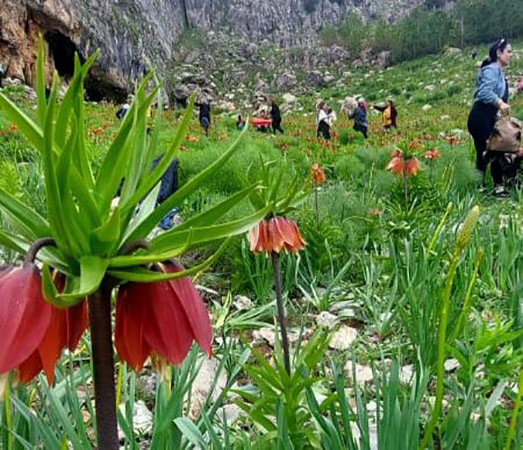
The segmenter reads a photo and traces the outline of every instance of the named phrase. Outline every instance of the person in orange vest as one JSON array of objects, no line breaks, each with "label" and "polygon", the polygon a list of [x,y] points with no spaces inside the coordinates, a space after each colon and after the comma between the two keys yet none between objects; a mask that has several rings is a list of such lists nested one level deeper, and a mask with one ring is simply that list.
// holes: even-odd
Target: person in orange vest
[{"label": "person in orange vest", "polygon": [[391,99],[389,99],[384,106],[378,105],[372,106],[378,111],[382,112],[382,122],[384,129],[388,131],[392,128],[397,128],[397,117],[398,113]]}]

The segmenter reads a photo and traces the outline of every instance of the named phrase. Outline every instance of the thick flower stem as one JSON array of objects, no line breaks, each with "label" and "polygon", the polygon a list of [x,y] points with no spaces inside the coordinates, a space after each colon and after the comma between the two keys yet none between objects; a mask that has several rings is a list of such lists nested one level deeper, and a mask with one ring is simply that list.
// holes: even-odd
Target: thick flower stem
[{"label": "thick flower stem", "polygon": [[318,191],[316,183],[314,183],[315,204],[315,206],[316,220],[318,224],[320,220],[319,213],[319,204],[318,195]]},{"label": "thick flower stem", "polygon": [[408,207],[408,190],[407,173],[406,168],[404,168],[403,175],[403,180],[404,194],[406,206],[407,209]]},{"label": "thick flower stem", "polygon": [[278,319],[281,336],[281,340],[284,358],[284,363],[286,371],[290,375],[291,373],[289,344],[287,331],[285,311],[283,303],[281,283],[281,275],[279,265],[278,253],[273,251],[271,254],[274,276],[274,280],[276,296],[276,300],[278,313]]},{"label": "thick flower stem", "polygon": [[95,397],[98,446],[98,450],[119,450],[119,445],[117,431],[114,374],[114,367],[111,322],[111,288],[103,285],[101,289],[89,297],[89,314],[91,334]]}]

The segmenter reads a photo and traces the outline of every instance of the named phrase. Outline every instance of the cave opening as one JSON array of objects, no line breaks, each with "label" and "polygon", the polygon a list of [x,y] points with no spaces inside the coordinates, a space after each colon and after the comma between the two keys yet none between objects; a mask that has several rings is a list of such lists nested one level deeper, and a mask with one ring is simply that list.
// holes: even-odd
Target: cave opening
[{"label": "cave opening", "polygon": [[[56,30],[50,30],[45,33],[44,37],[47,43],[54,62],[55,68],[60,77],[68,81],[74,76],[74,55],[78,51],[81,63],[85,63],[85,58],[83,58],[76,45],[69,37]],[[127,96],[127,92],[123,89],[112,86],[109,82],[98,79],[91,72],[86,78],[84,83],[86,99],[93,101],[109,100],[119,102],[123,102]]]},{"label": "cave opening", "polygon": [[52,30],[45,33],[44,37],[49,46],[49,50],[54,61],[55,67],[59,75],[67,80],[69,80],[74,75],[74,55],[77,50],[77,47],[71,39],[58,31]]}]

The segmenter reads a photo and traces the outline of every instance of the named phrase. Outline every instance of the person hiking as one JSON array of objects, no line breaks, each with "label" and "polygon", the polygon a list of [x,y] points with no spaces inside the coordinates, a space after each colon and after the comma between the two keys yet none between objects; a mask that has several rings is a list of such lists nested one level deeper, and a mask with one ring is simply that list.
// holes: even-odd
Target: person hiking
[{"label": "person hiking", "polygon": [[129,94],[125,103],[121,104],[117,112],[116,113],[116,117],[120,120],[122,120],[130,109],[130,104],[132,103],[133,97]]},{"label": "person hiking", "polygon": [[0,88],[4,87],[3,86],[3,80],[6,70],[5,66],[1,63],[0,64]]},{"label": "person hiking", "polygon": [[270,103],[271,107],[270,112],[270,117],[272,121],[272,128],[274,135],[278,131],[284,134],[284,130],[281,128],[281,124],[282,120],[280,109],[279,107],[273,99]]},{"label": "person hiking", "polygon": [[242,131],[245,127],[246,126],[246,122],[242,115],[238,115],[238,117],[236,123],[236,128],[238,131]]},{"label": "person hiking", "polygon": [[368,137],[367,128],[367,106],[364,99],[360,98],[358,102],[357,108],[349,116],[349,118],[354,120],[354,124],[353,129],[362,133],[365,139],[369,138]]},{"label": "person hiking", "polygon": [[211,123],[211,108],[210,101],[207,102],[203,101],[195,103],[195,106],[199,107],[199,121],[201,125],[205,132],[206,136],[208,136],[209,130]]},{"label": "person hiking", "polygon": [[468,117],[467,127],[473,139],[476,152],[476,168],[482,176],[482,189],[484,186],[486,169],[490,161],[491,173],[494,184],[494,195],[500,198],[507,198],[508,194],[503,185],[503,154],[495,155],[487,151],[487,141],[491,135],[499,113],[508,114],[509,108],[508,99],[509,93],[508,84],[502,69],[509,65],[512,55],[512,47],[506,39],[502,38],[497,41],[490,47],[488,56],[482,63],[476,79],[474,98],[473,104]]},{"label": "person hiking", "polygon": [[316,117],[317,133],[316,135],[318,138],[321,137],[326,140],[331,140],[330,129],[329,119],[328,112],[328,106],[325,101],[321,101],[317,107]]},{"label": "person hiking", "polygon": [[386,131],[390,131],[391,128],[397,128],[397,117],[398,113],[393,103],[390,99],[386,101],[385,105],[373,105],[374,108],[382,113],[382,123],[383,127]]}]

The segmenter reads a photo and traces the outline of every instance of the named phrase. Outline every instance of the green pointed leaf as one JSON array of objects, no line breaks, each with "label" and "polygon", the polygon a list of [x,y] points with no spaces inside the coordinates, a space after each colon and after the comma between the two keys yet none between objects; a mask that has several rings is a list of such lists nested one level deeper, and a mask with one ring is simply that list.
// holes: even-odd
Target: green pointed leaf
[{"label": "green pointed leaf", "polygon": [[[145,92],[138,91],[136,95],[136,100],[139,104],[139,108],[135,109],[133,123],[134,137],[131,143],[131,150],[128,155],[129,161],[127,169],[124,173],[125,180],[120,198],[120,207],[122,210],[122,215],[134,208],[141,198],[132,204],[130,199],[133,198],[143,172],[149,170],[149,161],[145,160],[147,149],[147,136],[146,132],[147,112],[149,105],[145,105]],[[125,205],[129,208],[126,210]]]},{"label": "green pointed leaf", "polygon": [[45,53],[44,40],[42,36],[40,36],[38,42],[37,65],[36,81],[37,105],[37,118],[40,126],[44,126],[47,108],[45,87]]},{"label": "green pointed leaf", "polygon": [[185,230],[177,231],[176,228],[159,236],[152,240],[150,248],[144,254],[128,256],[119,256],[115,257],[110,260],[110,267],[114,268],[138,265],[164,260],[178,255],[182,250],[184,251],[206,243],[244,233],[254,226],[266,215],[270,208],[269,207],[246,218],[223,224],[206,227],[192,228]]},{"label": "green pointed leaf", "polygon": [[[123,175],[127,171],[129,147],[133,144],[134,138],[135,110],[140,106],[135,95],[135,101],[133,101],[128,112],[123,119],[115,139],[112,143],[101,165],[99,173],[96,182],[96,190],[100,195],[100,211],[104,211],[108,210],[120,184]],[[145,90],[153,75],[152,71],[142,81],[137,89],[137,93]],[[141,113],[145,114],[147,110],[142,108]]]},{"label": "green pointed leaf", "polygon": [[[178,272],[171,272],[167,273],[151,271],[140,266],[127,267],[120,269],[117,268],[113,269],[109,268],[108,274],[113,277],[124,281],[141,282],[143,283],[165,281],[170,279],[181,278],[188,276],[192,276],[204,270],[214,263],[223,252],[229,244],[229,240],[226,240],[214,254],[202,263],[185,270]],[[170,258],[155,259],[155,262],[165,261]]]},{"label": "green pointed leaf", "polygon": [[80,259],[80,278],[76,280],[67,279],[71,283],[62,294],[58,294],[57,298],[60,301],[65,300],[65,301],[82,298],[86,297],[99,289],[101,283],[105,275],[108,264],[108,261],[97,256],[85,256]]},{"label": "green pointed leaf", "polygon": [[124,210],[134,206],[136,204],[157,184],[171,163],[181,143],[185,137],[192,117],[192,113],[194,105],[194,97],[192,97],[181,122],[178,126],[172,145],[160,160],[155,168],[149,173],[147,175],[131,197],[122,207]]},{"label": "green pointed leaf", "polygon": [[37,213],[4,190],[0,188],[0,207],[19,223],[24,226],[24,229],[28,231],[24,236],[30,240],[51,235],[50,234],[50,228],[46,220]]},{"label": "green pointed leaf", "polygon": [[158,207],[154,211],[126,240],[125,244],[141,239],[149,234],[154,228],[169,211],[182,203],[185,198],[191,194],[201,185],[211,177],[234,153],[237,149],[245,133],[245,128],[240,135],[228,150],[213,163],[204,170],[198,175],[189,181]]},{"label": "green pointed leaf", "polygon": [[25,254],[29,248],[29,244],[21,239],[8,233],[7,231],[0,230],[0,245],[6,248],[8,248],[20,254]]},{"label": "green pointed leaf", "polygon": [[110,254],[118,244],[120,235],[120,215],[117,207],[113,212],[106,223],[93,231],[90,236],[90,246],[93,254],[105,256]]},{"label": "green pointed leaf", "polygon": [[34,121],[23,112],[10,100],[2,93],[0,93],[0,109],[3,110],[7,118],[11,121],[17,124],[21,132],[28,140],[39,152],[43,152],[43,135],[42,131],[34,122]]},{"label": "green pointed leaf", "polygon": [[216,205],[208,210],[196,215],[188,220],[183,222],[176,227],[178,231],[189,228],[200,227],[210,223],[216,223],[221,217],[227,213],[249,194],[257,185],[252,185],[242,190],[220,203]]}]

